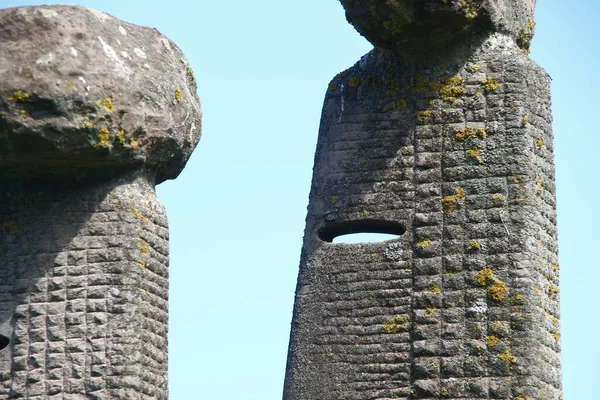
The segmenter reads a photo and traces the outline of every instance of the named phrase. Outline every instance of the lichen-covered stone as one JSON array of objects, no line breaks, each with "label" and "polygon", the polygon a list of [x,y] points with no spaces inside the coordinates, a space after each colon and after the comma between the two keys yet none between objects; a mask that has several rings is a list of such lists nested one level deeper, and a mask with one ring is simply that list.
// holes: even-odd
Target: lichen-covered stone
[{"label": "lichen-covered stone", "polygon": [[154,184],[177,177],[200,138],[200,109],[193,72],[179,48],[155,30],[128,24],[103,13],[75,6],[45,6],[0,10],[0,218],[0,399],[54,400],[59,399],[134,400],[167,399],[168,247],[167,214],[155,195]]},{"label": "lichen-covered stone", "polygon": [[[498,399],[561,399],[559,314],[556,215],[549,76],[518,47],[519,38],[508,28],[470,30],[443,48],[429,41],[430,22],[449,35],[451,26],[437,24],[439,15],[454,15],[456,21],[468,19],[454,1],[396,1],[364,2],[347,0],[346,5],[377,4],[374,20],[365,13],[354,24],[376,29],[373,33],[363,32],[376,44],[382,19],[393,16],[391,8],[411,4],[416,7],[402,39],[387,48],[376,47],[353,66],[334,77],[326,93],[321,120],[295,302],[283,400]],[[372,243],[336,243],[331,240],[339,234],[374,232],[397,234],[395,239]],[[488,29],[492,10],[500,11],[501,1],[487,1],[479,11],[488,11]],[[426,15],[418,12],[419,3],[435,10]],[[521,17],[505,15],[507,28]],[[424,44],[423,51],[416,54],[414,43]]]},{"label": "lichen-covered stone", "polygon": [[174,43],[154,29],[129,24],[104,13],[77,6],[42,6],[0,10],[0,152],[0,171],[27,172],[34,175],[43,174],[50,180],[54,176],[74,178],[91,174],[112,175],[125,168],[143,167],[155,174],[157,182],[176,177],[182,169],[199,139],[201,131],[200,118],[201,114],[193,71],[184,55]]},{"label": "lichen-covered stone", "polygon": [[376,46],[389,49],[400,48],[419,53],[427,53],[433,51],[442,51],[466,38],[485,32],[497,31],[507,34],[520,42],[523,48],[528,48],[533,35],[532,18],[535,0],[340,0],[346,11],[347,20],[363,35]]}]

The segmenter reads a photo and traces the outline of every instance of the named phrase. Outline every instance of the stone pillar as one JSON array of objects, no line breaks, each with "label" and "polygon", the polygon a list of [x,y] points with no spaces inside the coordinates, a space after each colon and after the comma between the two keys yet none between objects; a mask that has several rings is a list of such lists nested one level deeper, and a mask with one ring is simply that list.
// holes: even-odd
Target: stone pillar
[{"label": "stone pillar", "polygon": [[[526,55],[534,31],[533,0],[438,0],[404,0],[394,1],[342,0],[348,20],[376,47],[352,67],[336,76],[329,85],[323,108],[297,288],[283,399],[290,400],[487,399],[561,399],[557,245],[553,148],[548,75]],[[344,244],[332,243],[334,236],[356,232],[396,233],[397,239],[375,243]]]},{"label": "stone pillar", "polygon": [[168,233],[165,210],[156,197],[154,185],[179,175],[200,137],[200,109],[193,72],[180,48],[156,30],[126,23],[106,14],[77,6],[19,7],[0,11],[0,207],[0,399],[167,399]]}]

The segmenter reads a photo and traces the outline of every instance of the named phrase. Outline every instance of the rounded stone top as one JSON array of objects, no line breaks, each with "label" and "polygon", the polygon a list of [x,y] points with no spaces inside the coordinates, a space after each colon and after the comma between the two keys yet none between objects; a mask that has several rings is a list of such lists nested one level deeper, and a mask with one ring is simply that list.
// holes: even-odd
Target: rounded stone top
[{"label": "rounded stone top", "polygon": [[69,175],[83,171],[116,170],[143,167],[156,176],[157,183],[178,177],[201,136],[201,108],[196,92],[194,73],[182,51],[171,41],[155,29],[128,24],[104,13],[78,6],[41,6],[15,8],[0,10],[0,144],[0,173],[53,174]]},{"label": "rounded stone top", "polygon": [[368,40],[375,46],[390,49],[402,48],[424,52],[433,49],[441,49],[451,45],[476,32],[485,31],[494,31],[506,33],[513,37],[521,48],[527,50],[533,34],[533,24],[532,16],[536,0],[340,0],[345,9],[347,20]]}]

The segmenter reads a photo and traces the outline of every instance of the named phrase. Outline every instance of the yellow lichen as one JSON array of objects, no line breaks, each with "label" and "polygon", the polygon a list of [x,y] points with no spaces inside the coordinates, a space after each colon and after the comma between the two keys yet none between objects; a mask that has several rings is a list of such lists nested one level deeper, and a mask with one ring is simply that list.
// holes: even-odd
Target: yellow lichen
[{"label": "yellow lichen", "polygon": [[551,299],[555,299],[559,292],[559,288],[557,286],[550,284],[548,288],[548,297]]},{"label": "yellow lichen", "polygon": [[187,72],[188,77],[192,79],[193,81],[195,78],[194,72],[193,69],[191,67],[188,67]]},{"label": "yellow lichen", "polygon": [[134,149],[138,148],[139,144],[134,138],[130,138],[129,141],[129,146],[133,149]]},{"label": "yellow lichen", "polygon": [[538,177],[536,177],[535,179],[534,177],[534,182],[535,182],[537,186],[537,191],[535,192],[539,195],[541,195],[543,192],[543,184],[542,180]]},{"label": "yellow lichen", "polygon": [[139,260],[139,265],[141,269],[145,269],[146,267],[146,265],[145,261],[141,260],[140,262]]},{"label": "yellow lichen", "polygon": [[417,120],[420,122],[424,122],[428,120],[432,113],[432,111],[428,110],[419,110],[417,114]]},{"label": "yellow lichen", "polygon": [[492,348],[496,346],[498,344],[499,340],[495,335],[491,335],[486,337],[486,342],[488,347]]},{"label": "yellow lichen", "polygon": [[335,91],[337,89],[337,85],[335,83],[331,83],[328,85],[328,89],[331,91]]},{"label": "yellow lichen", "polygon": [[138,244],[138,246],[142,254],[147,255],[149,251],[148,247],[146,243],[142,241],[139,241]]},{"label": "yellow lichen", "polygon": [[502,301],[505,297],[507,293],[508,290],[506,286],[503,282],[499,281],[495,281],[489,288],[487,292],[488,297],[496,301]]},{"label": "yellow lichen", "polygon": [[441,200],[442,204],[442,207],[445,212],[449,212],[454,210],[459,199],[460,199],[466,196],[463,189],[461,188],[457,188],[454,195],[447,196],[445,197]]},{"label": "yellow lichen", "polygon": [[556,342],[558,343],[560,340],[560,332],[558,331],[554,333],[553,336]]},{"label": "yellow lichen", "polygon": [[29,98],[31,96],[25,92],[19,90],[14,92],[8,97],[8,101],[22,102]]},{"label": "yellow lichen", "polygon": [[480,152],[479,148],[476,145],[469,150],[467,150],[467,156],[475,160],[480,164],[484,163],[483,162],[482,158],[479,156]]},{"label": "yellow lichen", "polygon": [[117,143],[121,145],[124,145],[126,142],[126,136],[125,138],[126,133],[124,130],[121,130],[117,131],[116,135],[115,135]]},{"label": "yellow lichen", "polygon": [[422,239],[421,237],[417,244],[419,246],[422,248],[426,248],[429,247],[431,242],[430,239],[423,237]]},{"label": "yellow lichen", "polygon": [[475,278],[478,284],[482,286],[486,286],[490,284],[494,281],[494,277],[493,272],[490,268],[485,268],[478,272],[475,276]]},{"label": "yellow lichen", "polygon": [[481,246],[480,243],[474,240],[472,241],[470,241],[467,246],[467,249],[473,251],[477,251],[481,250]]},{"label": "yellow lichen", "polygon": [[476,64],[471,64],[468,69],[470,73],[475,73],[479,71],[480,71],[480,66]]},{"label": "yellow lichen", "polygon": [[384,332],[390,334],[397,333],[401,330],[399,328],[406,329],[409,323],[408,317],[404,316],[397,316],[389,320],[383,322],[382,325]]},{"label": "yellow lichen", "polygon": [[406,108],[407,102],[406,104],[406,100],[402,99],[401,99],[396,103],[396,107],[399,109],[403,109]]},{"label": "yellow lichen", "polygon": [[174,94],[176,101],[181,102],[183,97],[183,93],[181,89],[180,88],[176,88],[174,92]]},{"label": "yellow lichen", "polygon": [[456,99],[458,97],[464,93],[464,89],[462,85],[462,78],[459,76],[453,76],[447,78],[443,80],[441,86],[437,89],[441,98],[450,102],[454,102]]},{"label": "yellow lichen", "polygon": [[543,142],[541,138],[539,137],[537,137],[536,142],[536,147],[537,145],[538,149],[542,149],[543,145]]},{"label": "yellow lichen", "polygon": [[0,226],[0,231],[5,232],[7,232],[14,235],[18,234],[18,227],[16,221],[12,220],[10,220]]},{"label": "yellow lichen", "polygon": [[114,108],[112,102],[110,98],[106,98],[105,100],[104,98],[103,104],[105,108],[106,112],[112,112]]},{"label": "yellow lichen", "polygon": [[497,89],[501,86],[495,79],[491,77],[487,77],[482,83],[485,85],[484,88],[485,92],[488,93],[493,91]]},{"label": "yellow lichen", "polygon": [[435,284],[428,287],[428,291],[434,294],[441,294],[442,292],[442,291],[439,285]]},{"label": "yellow lichen", "polygon": [[511,355],[508,349],[506,351],[499,355],[500,360],[501,359],[508,364],[513,364],[517,362],[517,358]]},{"label": "yellow lichen", "polygon": [[348,85],[353,88],[357,88],[360,84],[360,78],[355,76],[348,78]]},{"label": "yellow lichen", "polygon": [[370,214],[370,212],[369,211],[365,209],[364,211],[363,209],[363,215],[364,217],[368,217]]},{"label": "yellow lichen", "polygon": [[87,116],[83,118],[82,124],[82,128],[87,129],[92,129],[94,125],[93,124]]},{"label": "yellow lichen", "polygon": [[523,126],[527,125],[529,121],[528,116],[527,117],[526,115],[521,118],[521,125]]},{"label": "yellow lichen", "polygon": [[504,199],[502,195],[500,193],[496,193],[492,195],[492,199],[496,201],[502,201]]},{"label": "yellow lichen", "polygon": [[437,312],[437,310],[433,305],[429,304],[425,306],[426,310],[426,316],[431,316]]},{"label": "yellow lichen", "polygon": [[338,197],[336,196],[334,196],[330,198],[330,203],[333,204],[337,203],[338,199]]},{"label": "yellow lichen", "polygon": [[108,128],[101,128],[98,132],[96,139],[99,146],[104,147],[109,147],[110,145],[109,139],[110,137]]},{"label": "yellow lichen", "polygon": [[553,271],[558,272],[559,270],[559,265],[557,264],[552,264],[551,266],[553,270]]},{"label": "yellow lichen", "polygon": [[487,137],[487,132],[485,128],[478,128],[476,129],[472,127],[467,125],[464,129],[455,130],[454,139],[460,141],[464,141],[468,139],[474,139],[478,137],[483,138]]}]

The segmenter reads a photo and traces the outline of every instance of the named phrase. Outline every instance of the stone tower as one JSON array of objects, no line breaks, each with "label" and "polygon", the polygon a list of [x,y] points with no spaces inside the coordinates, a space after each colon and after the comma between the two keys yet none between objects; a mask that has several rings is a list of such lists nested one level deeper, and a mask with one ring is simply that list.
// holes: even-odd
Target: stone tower
[{"label": "stone tower", "polygon": [[[296,296],[283,399],[290,400],[488,399],[561,399],[557,245],[552,131],[548,75],[527,56],[534,29],[534,0],[342,0],[348,21],[376,47],[352,67],[336,76],[329,85],[322,113]],[[345,244],[331,242],[336,236],[357,232],[396,233],[397,239],[375,243]]]},{"label": "stone tower", "polygon": [[178,176],[200,137],[200,109],[193,72],[179,48],[156,30],[125,23],[106,14],[76,6],[14,8],[0,11],[0,217],[0,399],[167,399],[168,237],[166,214],[154,191],[155,184]]}]

